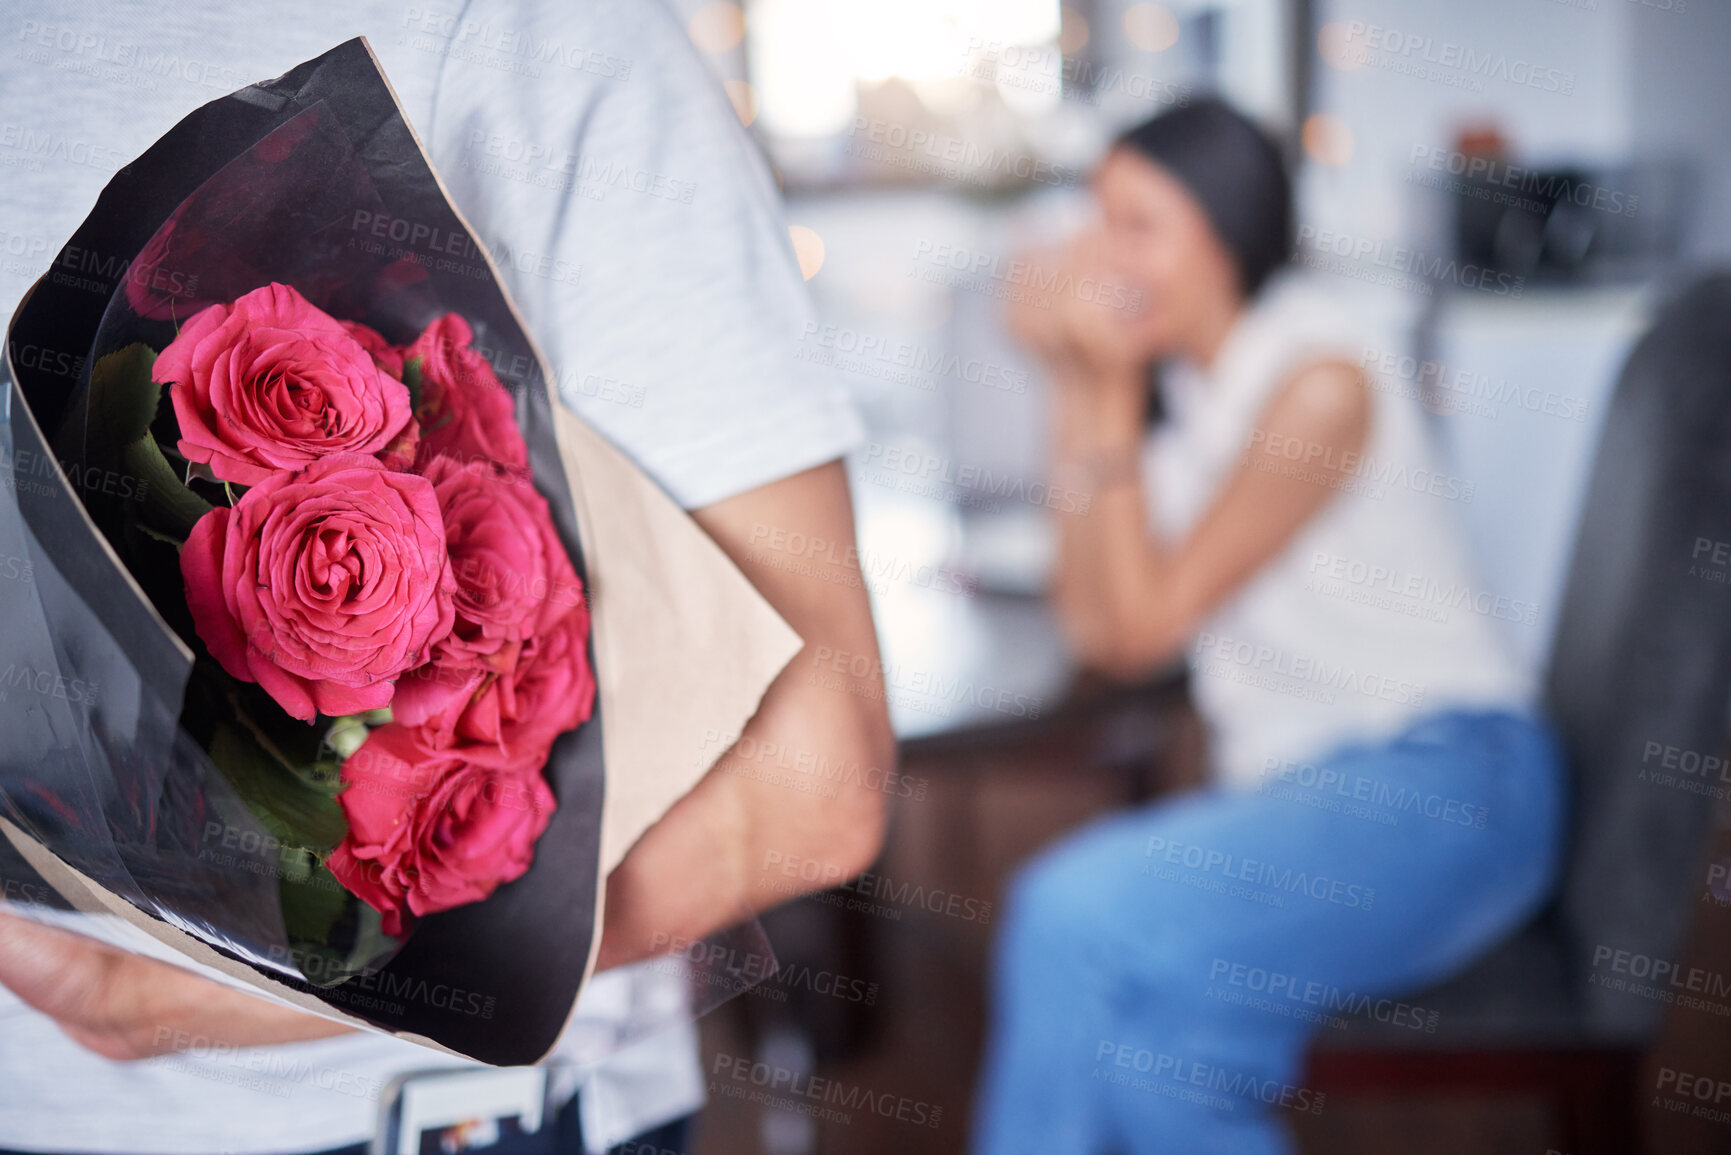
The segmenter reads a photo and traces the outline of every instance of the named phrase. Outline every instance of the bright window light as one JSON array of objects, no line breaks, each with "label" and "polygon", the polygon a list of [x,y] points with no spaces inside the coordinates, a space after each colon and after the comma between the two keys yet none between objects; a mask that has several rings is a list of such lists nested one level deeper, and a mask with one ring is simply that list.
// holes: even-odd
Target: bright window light
[{"label": "bright window light", "polygon": [[1061,24],[1058,0],[754,0],[748,11],[748,51],[763,124],[770,132],[789,137],[827,136],[846,129],[857,109],[857,86],[901,78],[920,90],[965,76],[971,60],[984,51],[1045,46],[1057,41]]}]

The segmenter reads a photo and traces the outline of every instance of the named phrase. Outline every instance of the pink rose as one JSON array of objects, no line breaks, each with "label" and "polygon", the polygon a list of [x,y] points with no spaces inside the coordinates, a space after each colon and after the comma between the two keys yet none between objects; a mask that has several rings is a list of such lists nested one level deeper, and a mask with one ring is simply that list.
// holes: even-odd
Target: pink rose
[{"label": "pink rose", "polygon": [[585,605],[566,613],[550,628],[489,657],[464,664],[429,664],[401,678],[392,716],[400,723],[420,729],[427,744],[442,747],[458,741],[469,745],[471,758],[495,766],[515,764],[528,751],[548,747],[560,735],[591,717],[597,686],[586,650],[590,615]]},{"label": "pink rose", "polygon": [[[391,345],[376,331],[358,322],[343,320],[338,323],[372,358],[376,366],[399,382],[403,375],[403,358],[401,350]],[[417,423],[411,418],[391,442],[378,452],[377,457],[391,470],[408,470],[413,463],[418,451],[419,431]]]},{"label": "pink rose", "polygon": [[434,455],[444,454],[465,462],[477,460],[490,461],[520,472],[527,469],[527,449],[516,423],[514,399],[501,383],[485,357],[471,348],[473,330],[463,318],[452,312],[431,323],[404,352],[405,361],[421,358],[421,396],[417,414],[421,427],[421,448],[416,465],[424,468]]},{"label": "pink rose", "polygon": [[508,760],[523,750],[550,745],[555,738],[590,718],[597,688],[586,650],[590,618],[585,606],[566,614],[551,628],[525,642],[512,670],[486,680],[453,727],[456,738],[485,746],[490,753],[474,757],[491,761]]},{"label": "pink rose", "polygon": [[152,378],[167,385],[180,429],[179,451],[190,461],[207,463],[216,478],[256,486],[275,472],[299,470],[332,453],[377,454],[398,443],[412,419],[408,388],[392,377],[344,325],[310,304],[294,288],[274,283],[243,295],[230,305],[214,304],[192,317],[156,359]]},{"label": "pink rose", "polygon": [[200,302],[195,297],[200,276],[185,274],[176,269],[165,267],[174,247],[173,236],[179,215],[178,211],[156,233],[125,271],[125,293],[128,303],[139,316],[155,320],[170,320],[195,313]]},{"label": "pink rose", "polygon": [[432,485],[421,477],[389,470],[373,457],[340,453],[317,461],[298,474],[275,473],[247,491],[232,508],[218,507],[197,521],[179,557],[189,606],[198,634],[221,665],[234,677],[259,683],[291,716],[311,722],[316,714],[341,715],[384,707],[392,702],[394,678],[423,662],[453,625],[455,584],[446,553],[444,528]]},{"label": "pink rose", "polygon": [[435,650],[435,659],[459,661],[496,652],[506,643],[522,641],[582,603],[582,586],[555,529],[548,504],[524,476],[510,476],[488,462],[461,463],[447,456],[435,457],[420,474],[433,484],[446,530],[446,540],[457,587],[455,627]]},{"label": "pink rose", "polygon": [[391,345],[376,331],[362,323],[342,319],[337,323],[371,356],[376,366],[400,382],[403,374],[403,355],[401,350]]},{"label": "pink rose", "polygon": [[332,852],[326,865],[343,885],[383,915],[383,929],[394,936],[404,933],[404,910],[420,916],[483,900],[500,884],[520,877],[532,863],[535,843],[549,823],[557,804],[541,772],[547,750],[529,751],[513,766],[488,766],[471,760],[463,748],[439,751],[424,744],[413,730],[393,724],[376,729],[344,764],[341,776],[347,787],[337,796],[350,825],[345,841]]}]

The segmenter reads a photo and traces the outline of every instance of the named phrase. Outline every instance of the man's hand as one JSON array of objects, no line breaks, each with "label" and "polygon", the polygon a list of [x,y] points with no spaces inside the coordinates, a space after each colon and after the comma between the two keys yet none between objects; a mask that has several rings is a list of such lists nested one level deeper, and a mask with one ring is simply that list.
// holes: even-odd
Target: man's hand
[{"label": "man's hand", "polygon": [[72,1040],[107,1058],[132,1061],[184,1048],[192,1038],[204,1045],[254,1046],[311,1040],[348,1032],[351,1028],[258,998],[160,962],[122,952],[75,933],[40,924],[0,911],[0,983],[36,1010],[53,1019]]},{"label": "man's hand", "polygon": [[[831,463],[700,509],[693,516],[802,638],[805,646],[773,683],[735,748],[723,754],[705,778],[641,838],[609,878],[599,969],[664,952],[670,939],[695,939],[790,897],[792,891],[832,886],[864,870],[876,857],[883,834],[885,793],[890,787],[896,759],[868,599],[853,550],[855,534],[846,474],[840,461]],[[774,864],[805,860],[817,864],[815,882],[787,878]],[[833,542],[823,550],[791,552],[787,543]],[[827,778],[814,772],[818,764],[847,771]],[[754,756],[768,749],[779,752],[769,759]]]}]

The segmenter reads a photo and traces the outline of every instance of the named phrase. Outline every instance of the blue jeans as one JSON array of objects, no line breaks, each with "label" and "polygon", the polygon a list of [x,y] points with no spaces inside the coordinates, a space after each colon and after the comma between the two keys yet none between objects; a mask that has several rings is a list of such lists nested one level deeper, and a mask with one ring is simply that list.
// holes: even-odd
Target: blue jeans
[{"label": "blue jeans", "polygon": [[1564,815],[1564,772],[1558,744],[1543,723],[1513,714],[1452,712],[1426,717],[1389,744],[1350,746],[1308,763],[1271,768],[1256,792],[1205,791],[1095,822],[1042,854],[1013,881],[997,952],[991,1027],[974,1131],[975,1155],[1146,1153],[1264,1155],[1291,1150],[1282,1116],[1322,1108],[1318,1097],[1300,1084],[1307,1041],[1333,1018],[1367,1013],[1424,1031],[1410,1008],[1384,1000],[1448,977],[1515,928],[1544,900],[1558,871]]}]

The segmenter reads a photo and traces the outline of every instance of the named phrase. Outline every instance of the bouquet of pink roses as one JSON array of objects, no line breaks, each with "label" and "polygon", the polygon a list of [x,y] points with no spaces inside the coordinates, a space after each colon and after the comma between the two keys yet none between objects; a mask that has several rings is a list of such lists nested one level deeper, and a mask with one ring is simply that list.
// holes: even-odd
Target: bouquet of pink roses
[{"label": "bouquet of pink roses", "polygon": [[[381,914],[384,934],[402,935],[406,912],[419,916],[480,900],[527,869],[556,803],[542,775],[554,738],[589,718],[596,688],[585,651],[590,621],[580,581],[555,531],[547,504],[528,481],[527,451],[510,400],[460,316],[447,313],[401,349],[359,322],[335,320],[290,287],[274,283],[195,314],[154,360],[152,378],[166,387],[179,434],[171,448],[214,501],[192,526],[179,555],[188,604],[198,635],[229,677],[259,685],[288,716],[318,727],[343,759],[337,796],[348,829],[336,848],[303,844],[341,884]],[[248,730],[275,729],[252,716]],[[282,844],[297,846],[289,823]]]},{"label": "bouquet of pink roses", "polygon": [[[485,249],[447,196],[363,40],[194,111],[121,171],[11,319],[0,391],[0,554],[29,577],[0,583],[0,837],[66,904],[123,919],[184,956],[306,1010],[495,1063],[534,1063],[559,1038],[597,956],[606,878],[642,834],[706,773],[801,643],[712,541],[617,449],[554,399],[547,367]],[[694,981],[697,1012],[762,978],[758,965]],[[761,940],[715,959],[761,958]]]}]

